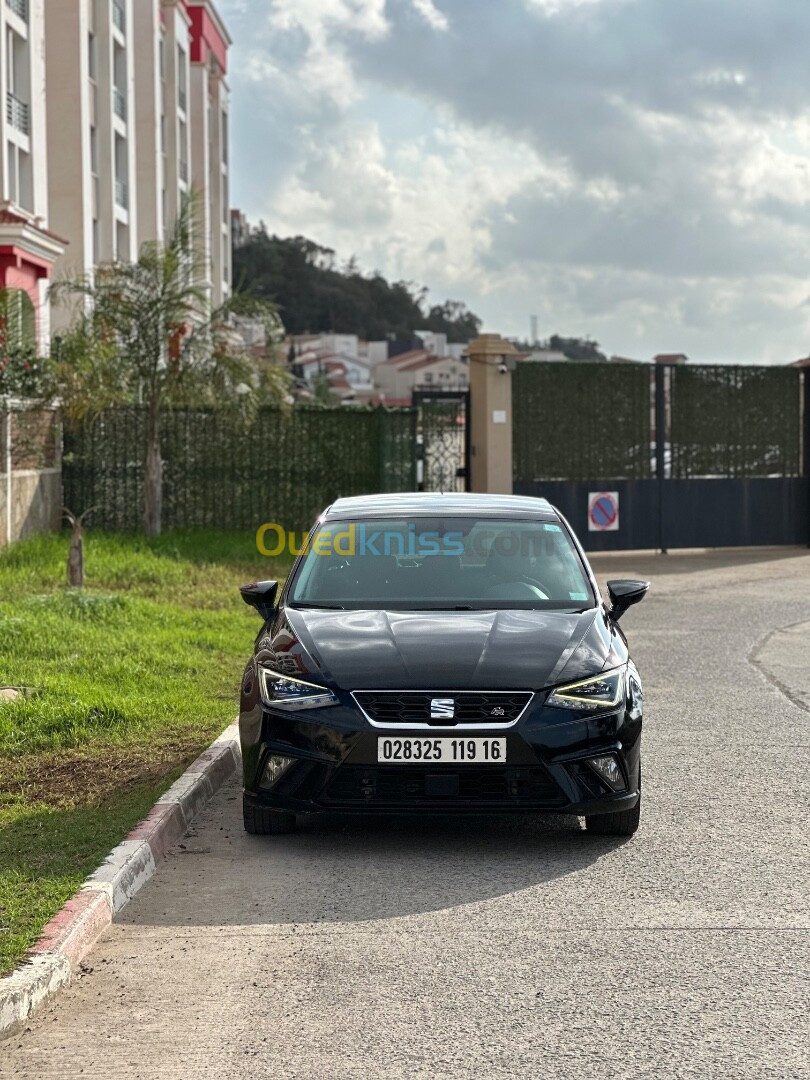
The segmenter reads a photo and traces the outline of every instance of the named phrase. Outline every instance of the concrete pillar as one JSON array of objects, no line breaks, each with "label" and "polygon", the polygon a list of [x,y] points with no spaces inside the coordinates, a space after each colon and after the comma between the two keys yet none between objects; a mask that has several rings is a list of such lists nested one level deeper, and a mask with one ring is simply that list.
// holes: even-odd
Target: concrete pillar
[{"label": "concrete pillar", "polygon": [[513,490],[512,438],[512,375],[514,347],[498,334],[484,334],[469,344],[471,407],[471,488],[473,492],[511,494]]}]

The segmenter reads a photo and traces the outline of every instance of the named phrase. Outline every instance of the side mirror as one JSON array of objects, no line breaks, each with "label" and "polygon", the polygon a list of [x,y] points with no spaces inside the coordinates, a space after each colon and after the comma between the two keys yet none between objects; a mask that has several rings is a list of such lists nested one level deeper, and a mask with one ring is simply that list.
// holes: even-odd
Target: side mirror
[{"label": "side mirror", "polygon": [[256,582],[240,586],[240,592],[245,603],[255,608],[261,617],[266,621],[270,619],[275,608],[275,601],[279,585],[278,581],[274,580]]},{"label": "side mirror", "polygon": [[612,607],[610,613],[613,620],[617,622],[627,609],[643,600],[647,593],[650,583],[646,581],[632,580],[615,580],[606,582]]}]

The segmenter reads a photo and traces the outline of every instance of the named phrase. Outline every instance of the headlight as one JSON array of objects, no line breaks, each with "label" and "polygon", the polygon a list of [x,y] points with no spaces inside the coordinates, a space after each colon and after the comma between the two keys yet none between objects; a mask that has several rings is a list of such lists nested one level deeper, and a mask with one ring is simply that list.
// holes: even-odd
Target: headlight
[{"label": "headlight", "polygon": [[337,698],[327,688],[279,673],[265,667],[259,667],[259,678],[261,697],[264,704],[279,709],[290,711],[319,708],[337,704]]},{"label": "headlight", "polygon": [[618,705],[622,698],[624,687],[624,668],[622,667],[591,678],[559,687],[552,692],[546,702],[548,706],[580,711],[593,711],[612,708]]}]

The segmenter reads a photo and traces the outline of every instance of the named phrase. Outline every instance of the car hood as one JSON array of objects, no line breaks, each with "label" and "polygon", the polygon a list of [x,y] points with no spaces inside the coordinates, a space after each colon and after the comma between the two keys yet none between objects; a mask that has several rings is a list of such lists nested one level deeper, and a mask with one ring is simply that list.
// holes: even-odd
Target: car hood
[{"label": "car hood", "polygon": [[332,611],[282,608],[270,633],[259,644],[257,658],[292,673],[316,676],[318,681],[339,689],[536,689],[599,672],[611,654],[615,639],[601,608],[579,613],[519,610],[454,612]]}]

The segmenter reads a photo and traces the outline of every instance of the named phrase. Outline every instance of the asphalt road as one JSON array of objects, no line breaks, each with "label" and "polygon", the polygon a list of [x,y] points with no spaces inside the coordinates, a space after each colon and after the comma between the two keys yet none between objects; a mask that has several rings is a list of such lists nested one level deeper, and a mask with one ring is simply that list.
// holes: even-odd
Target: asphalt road
[{"label": "asphalt road", "polygon": [[630,842],[589,836],[570,820],[517,819],[315,823],[286,838],[251,838],[242,833],[237,784],[227,785],[95,949],[81,978],[38,1013],[24,1031],[0,1045],[0,1077],[137,1077],[412,1078],[765,1078],[810,1077],[810,832],[810,553],[794,552],[596,558],[600,578],[638,572],[654,579],[650,597],[624,619],[645,684],[645,794],[641,830]]}]

